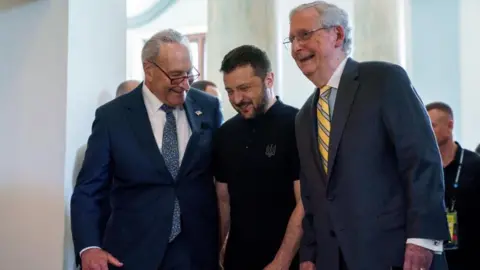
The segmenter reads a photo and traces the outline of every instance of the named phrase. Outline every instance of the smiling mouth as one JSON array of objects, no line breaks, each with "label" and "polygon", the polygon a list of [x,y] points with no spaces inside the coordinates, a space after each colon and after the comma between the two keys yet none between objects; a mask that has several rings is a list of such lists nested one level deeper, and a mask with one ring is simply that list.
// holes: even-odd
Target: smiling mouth
[{"label": "smiling mouth", "polygon": [[308,61],[309,60],[314,59],[312,58],[316,55],[312,54],[309,54],[311,55],[307,55],[303,57],[299,57],[298,60],[303,63],[304,62]]},{"label": "smiling mouth", "polygon": [[241,106],[239,107],[240,111],[245,112],[249,110],[251,104],[246,104],[248,105]]},{"label": "smiling mouth", "polygon": [[178,94],[182,94],[185,90],[181,89],[170,89],[170,91]]}]

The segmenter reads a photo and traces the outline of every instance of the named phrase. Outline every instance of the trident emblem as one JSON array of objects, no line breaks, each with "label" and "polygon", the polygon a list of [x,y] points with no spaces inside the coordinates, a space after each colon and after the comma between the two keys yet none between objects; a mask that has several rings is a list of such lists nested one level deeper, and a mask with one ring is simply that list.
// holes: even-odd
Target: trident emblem
[{"label": "trident emblem", "polygon": [[276,151],[276,145],[274,144],[270,144],[266,146],[266,148],[265,155],[270,158],[274,156]]}]

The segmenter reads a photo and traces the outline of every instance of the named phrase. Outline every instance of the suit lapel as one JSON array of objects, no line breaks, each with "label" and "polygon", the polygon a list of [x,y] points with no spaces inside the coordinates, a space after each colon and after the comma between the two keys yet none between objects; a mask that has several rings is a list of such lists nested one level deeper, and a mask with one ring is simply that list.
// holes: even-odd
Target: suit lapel
[{"label": "suit lapel", "polygon": [[182,161],[180,168],[179,174],[183,172],[193,160],[191,157],[193,157],[198,144],[199,139],[203,133],[202,130],[202,122],[204,119],[204,113],[202,109],[199,105],[194,98],[187,94],[187,97],[184,104],[184,107],[186,114],[192,133],[188,142]]},{"label": "suit lapel", "polygon": [[312,145],[315,146],[311,148],[314,159],[314,163],[315,163],[319,171],[321,171],[323,176],[322,178],[325,182],[326,178],[325,171],[323,168],[321,157],[319,149],[318,139],[317,120],[317,105],[319,94],[318,88],[311,96],[309,102],[310,106],[307,112],[309,116],[306,124],[304,125],[309,127],[308,131],[312,140]]},{"label": "suit lapel", "polygon": [[165,162],[155,139],[143,98],[142,89],[143,84],[140,84],[131,94],[131,102],[127,104],[128,116],[128,120],[137,139],[139,145],[150,161],[152,161],[154,167],[163,175],[171,175],[168,173],[166,174],[167,169]]},{"label": "suit lapel", "polygon": [[[351,59],[348,59],[343,72],[338,89],[334,107],[333,117],[331,125],[330,144],[329,149],[328,172],[332,171],[338,148],[345,126],[349,116],[351,107],[353,103],[357,89],[359,85],[358,78],[358,63]],[[329,172],[327,179],[329,180],[331,174]]]},{"label": "suit lapel", "polygon": [[184,104],[184,108],[186,112],[187,118],[192,131],[192,134],[199,131],[201,127],[201,121],[203,118],[203,113],[202,109],[197,103],[194,98],[193,98],[189,95],[187,95],[186,100]]}]

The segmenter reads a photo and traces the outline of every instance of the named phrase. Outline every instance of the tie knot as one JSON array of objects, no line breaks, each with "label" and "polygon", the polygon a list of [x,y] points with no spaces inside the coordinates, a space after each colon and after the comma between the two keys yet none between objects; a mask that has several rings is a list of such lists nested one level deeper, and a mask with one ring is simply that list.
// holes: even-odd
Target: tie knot
[{"label": "tie knot", "polygon": [[321,88],[320,89],[320,95],[322,95],[331,89],[331,87],[327,85],[326,85]]},{"label": "tie knot", "polygon": [[164,105],[161,105],[160,109],[166,112],[167,113],[171,113],[175,108],[170,106],[166,104],[162,104]]}]

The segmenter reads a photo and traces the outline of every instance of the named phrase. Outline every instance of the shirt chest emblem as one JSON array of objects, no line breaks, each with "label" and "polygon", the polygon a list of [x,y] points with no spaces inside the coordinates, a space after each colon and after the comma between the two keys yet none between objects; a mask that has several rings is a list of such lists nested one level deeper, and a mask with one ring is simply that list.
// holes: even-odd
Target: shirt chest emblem
[{"label": "shirt chest emblem", "polygon": [[265,155],[270,158],[274,156],[275,156],[276,150],[276,145],[274,144],[269,144],[266,146]]}]

